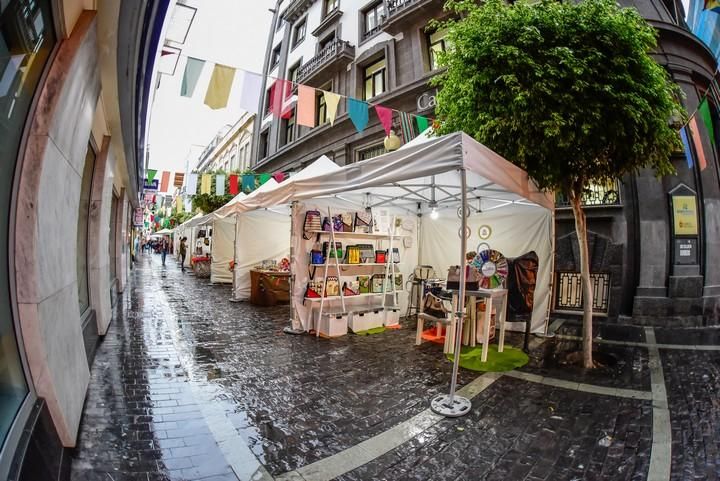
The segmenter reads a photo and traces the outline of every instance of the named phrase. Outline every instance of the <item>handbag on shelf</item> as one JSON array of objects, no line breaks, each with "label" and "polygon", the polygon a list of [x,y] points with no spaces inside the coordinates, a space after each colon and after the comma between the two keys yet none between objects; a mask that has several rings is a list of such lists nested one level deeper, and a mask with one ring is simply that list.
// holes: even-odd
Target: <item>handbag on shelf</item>
[{"label": "handbag on shelf", "polygon": [[346,251],[346,264],[360,264],[360,249],[356,244],[351,246],[347,246]]},{"label": "handbag on shelf", "polygon": [[372,293],[383,293],[383,286],[385,279],[385,274],[374,274],[371,279],[371,287]]},{"label": "handbag on shelf", "polygon": [[312,265],[320,265],[324,264],[325,260],[325,258],[322,251],[318,250],[312,250],[310,253],[310,260]]},{"label": "handbag on shelf", "polygon": [[311,281],[307,284],[304,298],[320,298],[322,290],[322,281]]},{"label": "handbag on shelf", "polygon": [[357,246],[360,251],[360,263],[373,263],[375,258],[374,248],[372,244],[358,244]]},{"label": "handbag on shelf", "polygon": [[437,318],[445,318],[448,313],[450,312],[445,306],[443,299],[434,295],[433,293],[427,292],[424,297],[422,307],[423,312],[428,314]]},{"label": "handbag on shelf", "polygon": [[400,263],[400,255],[399,248],[395,247],[393,247],[392,250],[392,262],[395,263]]},{"label": "handbag on shelf", "polygon": [[342,259],[343,256],[342,251],[342,242],[335,242],[335,249],[330,249],[331,241],[325,241],[323,244],[323,249],[322,253],[325,258],[333,258]]},{"label": "handbag on shelf", "polygon": [[359,211],[355,213],[354,232],[363,233],[372,233],[372,216],[371,212],[363,211]]},{"label": "handbag on shelf", "polygon": [[354,218],[353,213],[348,212],[350,213],[344,213],[340,215],[342,222],[343,232],[353,232],[354,222]]},{"label": "handbag on shelf", "polygon": [[345,282],[343,285],[343,295],[346,296],[354,296],[359,295],[360,291],[359,288],[359,282],[357,281],[351,281],[349,282]]},{"label": "handbag on shelf", "polygon": [[305,212],[305,217],[303,227],[303,238],[306,240],[310,240],[312,237],[312,233],[318,231],[322,230],[321,213],[317,210],[309,210]]},{"label": "handbag on shelf", "polygon": [[[465,290],[478,290],[481,277],[481,275],[477,268],[471,265],[465,265],[465,271],[466,275],[465,282]],[[461,267],[457,265],[453,266],[450,266],[448,270],[447,281],[447,289],[457,290],[460,289]]]},{"label": "handbag on shelf", "polygon": [[339,287],[340,289],[338,277],[334,276],[328,276],[325,285],[325,296],[328,297],[339,296],[340,294]]},{"label": "handbag on shelf", "polygon": [[343,223],[341,215],[336,215],[331,217],[326,217],[323,219],[322,228],[323,231],[328,231],[343,232]]},{"label": "handbag on shelf", "polygon": [[375,263],[380,264],[385,264],[387,261],[387,251],[383,250],[376,250],[375,253]]},{"label": "handbag on shelf", "polygon": [[371,292],[370,285],[370,277],[366,275],[362,275],[364,276],[358,276],[357,278],[358,286],[358,292],[361,294],[367,294]]}]

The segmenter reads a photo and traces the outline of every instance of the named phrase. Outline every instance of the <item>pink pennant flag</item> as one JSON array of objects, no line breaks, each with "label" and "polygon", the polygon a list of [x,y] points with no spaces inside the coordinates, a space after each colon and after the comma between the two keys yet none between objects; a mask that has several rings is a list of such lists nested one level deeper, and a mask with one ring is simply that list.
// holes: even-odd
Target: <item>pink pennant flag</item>
[{"label": "pink pennant flag", "polygon": [[270,112],[276,117],[284,119],[289,119],[292,114],[292,110],[290,106],[285,103],[289,99],[292,88],[292,84],[289,80],[277,79],[270,88]]},{"label": "pink pennant flag", "polygon": [[691,134],[696,151],[698,159],[698,164],[702,172],[707,166],[706,158],[699,131],[698,125],[696,120],[696,116],[693,116],[690,120],[689,125]]},{"label": "pink pennant flag", "polygon": [[379,105],[375,105],[375,109],[378,117],[380,121],[383,126],[387,136],[389,137],[392,126],[393,109],[385,107]]},{"label": "pink pennant flag", "polygon": [[302,84],[298,86],[297,113],[297,121],[298,125],[310,127],[315,127],[315,123],[316,119],[315,114],[315,89],[311,87]]},{"label": "pink pennant flag", "polygon": [[286,177],[286,174],[283,172],[277,172],[273,174],[273,177],[276,182],[280,183],[284,181]]}]

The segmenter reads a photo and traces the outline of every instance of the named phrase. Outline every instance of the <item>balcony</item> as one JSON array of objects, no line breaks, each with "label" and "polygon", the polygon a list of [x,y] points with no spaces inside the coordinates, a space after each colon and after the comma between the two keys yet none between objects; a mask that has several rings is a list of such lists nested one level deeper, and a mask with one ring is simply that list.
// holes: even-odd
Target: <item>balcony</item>
[{"label": "balcony", "polygon": [[387,13],[381,26],[382,29],[389,34],[396,35],[406,30],[410,26],[420,21],[438,17],[438,12],[442,12],[443,8],[444,0],[387,0]]},{"label": "balcony", "polygon": [[301,66],[297,75],[297,82],[308,85],[318,87],[330,79],[339,70],[345,67],[355,59],[355,47],[351,45],[346,41],[335,39],[315,56]]}]

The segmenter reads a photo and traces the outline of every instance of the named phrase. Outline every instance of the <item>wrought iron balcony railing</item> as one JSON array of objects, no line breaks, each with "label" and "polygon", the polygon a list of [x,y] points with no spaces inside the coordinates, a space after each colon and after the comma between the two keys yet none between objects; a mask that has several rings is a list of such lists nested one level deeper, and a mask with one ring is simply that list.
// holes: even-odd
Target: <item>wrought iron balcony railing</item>
[{"label": "wrought iron balcony railing", "polygon": [[[582,312],[583,306],[583,299],[580,273],[562,271],[556,273],[557,279],[555,286],[555,311],[578,311]],[[604,273],[591,273],[591,278],[593,294],[593,304],[592,308],[595,313],[602,314],[608,312],[610,287],[610,274]]]},{"label": "wrought iron balcony railing", "polygon": [[351,60],[355,57],[355,47],[348,42],[339,39],[335,39],[324,48],[314,57],[309,60],[300,67],[297,74],[297,81],[301,83],[325,67],[332,64],[336,59],[345,58]]},{"label": "wrought iron balcony railing", "polygon": [[[620,184],[618,180],[604,184],[599,184],[591,185],[582,198],[582,205],[591,207],[596,206],[617,206],[621,205]],[[556,193],[556,207],[571,207],[570,199],[560,193]]]}]

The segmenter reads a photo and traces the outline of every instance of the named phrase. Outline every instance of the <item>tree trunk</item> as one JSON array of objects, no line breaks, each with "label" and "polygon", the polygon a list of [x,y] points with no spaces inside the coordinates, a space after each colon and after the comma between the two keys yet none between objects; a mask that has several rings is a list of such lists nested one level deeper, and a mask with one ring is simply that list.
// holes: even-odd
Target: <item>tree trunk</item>
[{"label": "tree trunk", "polygon": [[593,368],[592,351],[592,335],[593,337],[592,320],[593,293],[590,275],[590,263],[587,236],[587,229],[586,218],[581,205],[582,199],[582,194],[571,193],[571,200],[575,222],[576,233],[578,239],[580,259],[580,268],[583,302],[583,338],[582,342],[583,350],[583,364],[585,368]]}]

